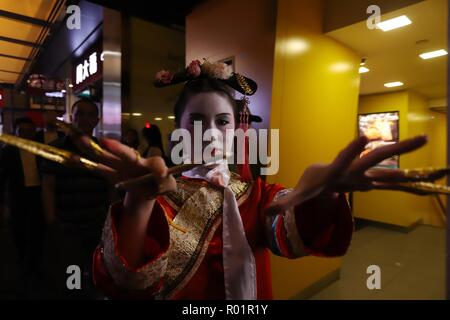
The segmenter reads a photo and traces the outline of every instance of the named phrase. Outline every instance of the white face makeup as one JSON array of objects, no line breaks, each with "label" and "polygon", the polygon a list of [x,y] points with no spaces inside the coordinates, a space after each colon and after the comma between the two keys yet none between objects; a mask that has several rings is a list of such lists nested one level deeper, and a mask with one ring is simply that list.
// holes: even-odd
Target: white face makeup
[{"label": "white face makeup", "polygon": [[[202,152],[207,147],[211,149],[211,155],[214,156],[219,153],[224,154],[230,153],[232,148],[232,143],[226,140],[227,132],[233,131],[236,127],[233,107],[225,96],[214,92],[198,93],[190,98],[180,119],[180,128],[187,129],[193,138],[194,136],[194,124],[201,122],[202,128],[201,134],[206,136],[210,133],[211,141],[204,141],[202,145]],[[194,155],[194,145],[195,141],[191,141],[191,155]]]}]

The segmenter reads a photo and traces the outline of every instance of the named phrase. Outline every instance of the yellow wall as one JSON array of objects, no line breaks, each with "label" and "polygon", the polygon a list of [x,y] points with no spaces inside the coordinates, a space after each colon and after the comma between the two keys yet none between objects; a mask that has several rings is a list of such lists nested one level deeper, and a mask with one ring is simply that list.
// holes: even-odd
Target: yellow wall
[{"label": "yellow wall", "polygon": [[[358,68],[360,59],[354,52],[323,34],[321,29],[323,8],[320,0],[278,0],[278,8],[272,101],[271,128],[280,128],[280,169],[277,175],[268,177],[268,182],[279,182],[288,187],[293,187],[306,167],[316,162],[330,162],[343,147],[355,137],[359,82]],[[340,267],[340,259],[331,259],[311,257],[291,261],[273,256],[272,265],[274,297],[278,299],[284,299],[292,297]]]},{"label": "yellow wall", "polygon": [[[412,91],[400,91],[395,93],[361,96],[359,104],[359,113],[394,111],[400,111],[400,140],[422,134],[428,134],[430,143],[418,151],[400,156],[400,169],[434,166],[445,166],[446,138],[446,124],[445,117],[429,110],[427,100],[422,96]],[[376,221],[407,227],[421,220],[426,224],[442,226],[442,220],[435,201],[432,197],[420,197],[409,194],[391,191],[377,191],[367,193],[355,193],[353,206],[355,217],[363,218]]]},{"label": "yellow wall", "polygon": [[431,164],[434,166],[443,166],[446,162],[446,155],[447,151],[446,147],[447,131],[447,120],[445,114],[435,112],[433,115],[431,129],[429,133],[430,139],[429,143],[431,147]]}]

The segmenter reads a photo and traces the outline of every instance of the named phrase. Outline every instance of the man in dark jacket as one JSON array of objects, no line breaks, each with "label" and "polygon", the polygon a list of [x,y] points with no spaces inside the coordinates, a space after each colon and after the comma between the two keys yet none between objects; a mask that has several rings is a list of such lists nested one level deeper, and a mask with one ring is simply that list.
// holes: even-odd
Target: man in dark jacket
[{"label": "man in dark jacket", "polygon": [[[44,207],[47,221],[50,226],[52,242],[52,260],[51,264],[54,294],[59,298],[96,298],[96,293],[92,287],[91,270],[92,253],[100,240],[103,226],[110,202],[110,184],[102,177],[87,170],[66,167],[56,163],[45,161],[41,167],[43,175],[43,187]],[[98,109],[95,103],[90,100],[83,99],[76,102],[72,107],[72,124],[94,140],[93,132],[99,121]],[[81,288],[68,288],[66,283],[69,276],[70,265],[80,269],[82,274]],[[52,146],[81,154],[69,136],[65,136],[51,143]]]}]

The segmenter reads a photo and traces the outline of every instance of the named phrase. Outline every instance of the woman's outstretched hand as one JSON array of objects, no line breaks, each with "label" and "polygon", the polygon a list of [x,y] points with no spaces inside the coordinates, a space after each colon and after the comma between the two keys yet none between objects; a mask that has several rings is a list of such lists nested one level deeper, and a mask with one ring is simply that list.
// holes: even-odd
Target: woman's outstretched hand
[{"label": "woman's outstretched hand", "polygon": [[419,194],[424,194],[413,189],[397,184],[400,182],[412,182],[436,180],[447,174],[444,172],[439,176],[435,176],[424,178],[416,178],[406,175],[403,170],[383,169],[372,168],[385,159],[416,150],[426,144],[427,140],[426,136],[419,136],[414,138],[378,148],[364,156],[360,158],[359,156],[369,141],[367,137],[361,137],[355,140],[339,153],[333,162],[329,164],[316,164],[312,165],[305,170],[297,185],[292,192],[281,198],[266,209],[268,214],[276,214],[287,210],[323,193],[327,193],[361,191],[368,191],[374,189],[399,190]]},{"label": "woman's outstretched hand", "polygon": [[123,202],[123,214],[118,225],[116,225],[118,237],[117,244],[117,249],[132,268],[136,268],[142,265],[146,260],[145,247],[147,236],[147,231],[155,204],[155,198],[157,195],[176,190],[176,182],[173,176],[169,174],[164,161],[161,157],[141,158],[137,151],[117,141],[110,139],[102,139],[100,144],[102,151],[92,147],[92,142],[84,136],[73,139],[80,150],[89,155],[90,159],[96,161],[98,164],[93,170],[110,179],[113,184],[147,174],[152,173],[152,178],[148,182],[128,191]]},{"label": "woman's outstretched hand", "polygon": [[102,139],[100,144],[103,150],[101,152],[93,149],[89,139],[85,136],[81,136],[74,139],[77,146],[80,150],[89,155],[90,159],[95,161],[99,164],[93,170],[108,178],[113,184],[151,173],[154,179],[132,190],[128,191],[128,195],[137,200],[151,199],[160,194],[176,190],[176,182],[173,176],[168,173],[168,169],[163,159],[160,157],[141,158],[137,151],[113,139]]}]

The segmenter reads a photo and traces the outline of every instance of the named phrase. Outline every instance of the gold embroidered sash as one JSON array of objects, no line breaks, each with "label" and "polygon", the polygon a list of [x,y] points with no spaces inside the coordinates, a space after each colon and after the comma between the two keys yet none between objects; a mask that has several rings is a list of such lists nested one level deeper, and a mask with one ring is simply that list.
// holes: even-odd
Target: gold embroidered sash
[{"label": "gold embroidered sash", "polygon": [[[223,190],[211,185],[195,185],[191,182],[181,179],[178,183],[178,187],[176,191],[166,196],[165,199],[172,205],[179,208],[178,212],[173,221],[173,224],[181,228],[175,228],[170,225],[170,245],[168,255],[168,263],[164,281],[164,286],[160,293],[159,298],[166,299],[170,298],[183,289],[195,273],[204,258],[210,242],[215,232],[222,221]],[[239,203],[247,197],[251,190],[251,183],[243,182],[238,179],[235,174],[233,175],[229,185]]]}]

